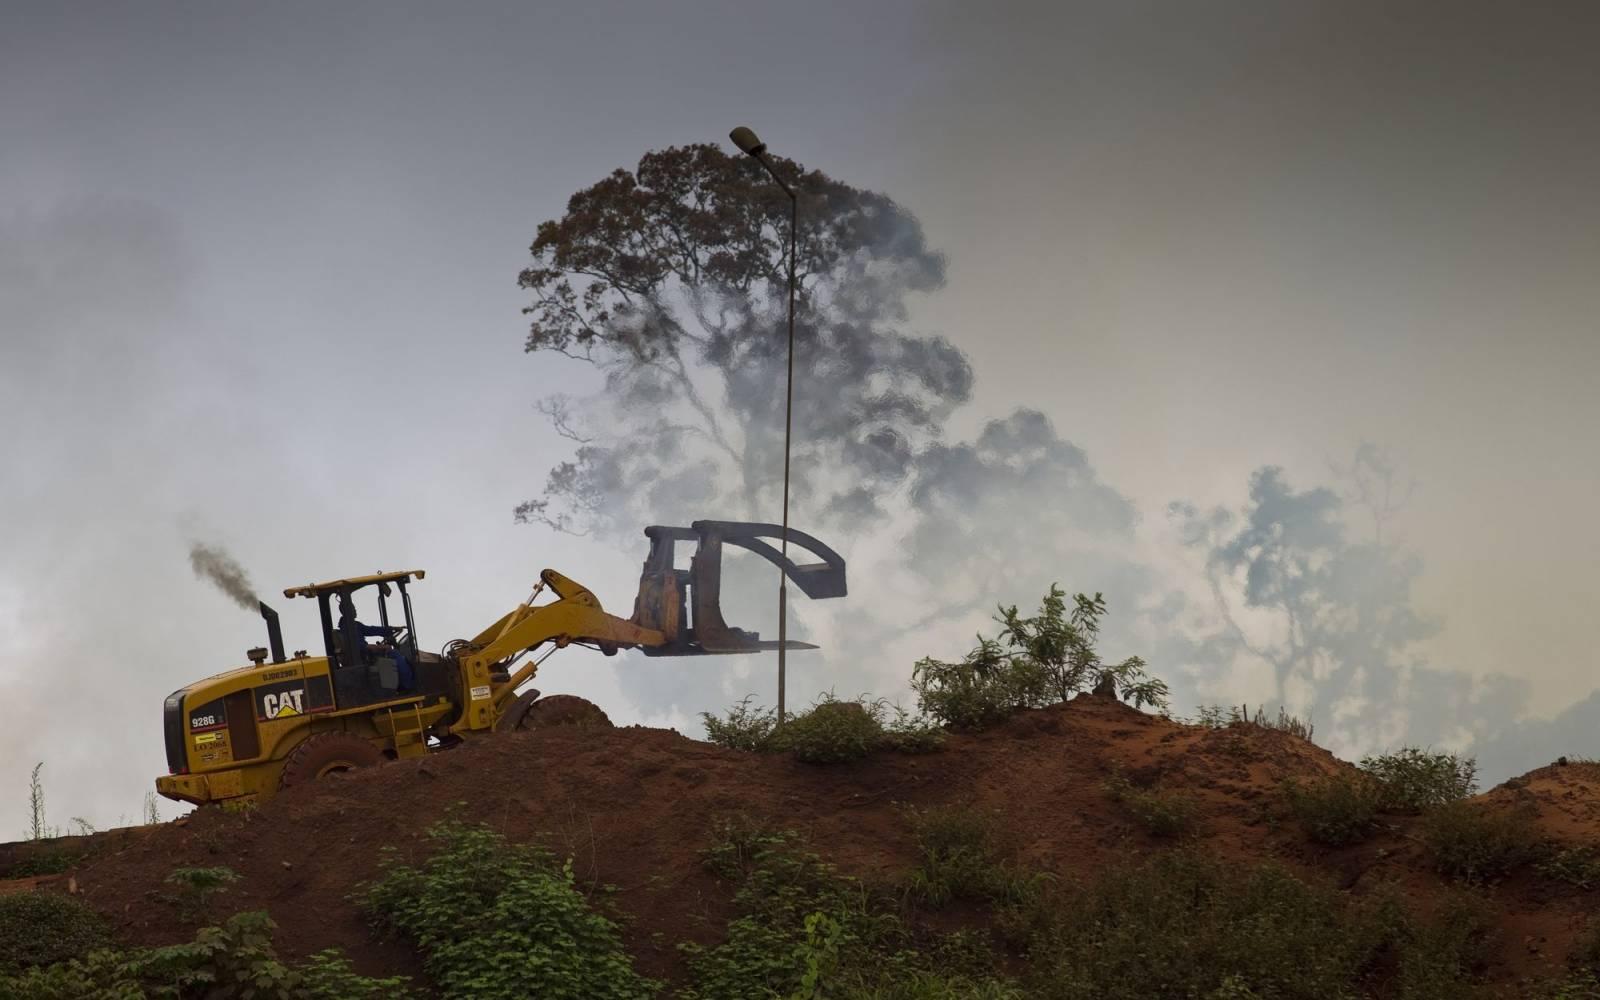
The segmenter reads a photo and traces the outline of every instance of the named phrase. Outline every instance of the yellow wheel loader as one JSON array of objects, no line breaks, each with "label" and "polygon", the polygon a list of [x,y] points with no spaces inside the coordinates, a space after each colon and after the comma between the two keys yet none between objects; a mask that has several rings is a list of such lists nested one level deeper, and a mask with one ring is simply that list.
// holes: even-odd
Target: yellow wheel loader
[{"label": "yellow wheel loader", "polygon": [[[325,656],[285,655],[277,613],[262,602],[269,646],[248,651],[251,664],[198,681],[171,694],[165,701],[163,723],[169,774],[156,779],[157,792],[169,798],[199,804],[260,802],[283,788],[339,771],[446,749],[491,732],[559,725],[611,725],[602,710],[581,698],[522,689],[549,653],[572,644],[597,648],[607,655],[634,647],[651,656],[748,653],[776,649],[779,644],[725,624],[719,604],[723,546],[740,546],[774,563],[808,598],[833,598],[846,594],[845,561],[820,541],[790,527],[787,541],[821,560],[799,565],[764,539],[782,538],[783,529],[773,524],[705,520],[684,527],[652,526],[644,529],[650,544],[631,618],[607,614],[590,590],[547,568],[529,598],[470,639],[452,641],[438,654],[421,651],[408,586],[425,578],[421,570],[357,577],[286,589],[284,595],[317,601]],[[676,545],[696,542],[688,569],[677,569]],[[363,623],[357,605],[363,600],[378,613]],[[817,648],[791,640],[787,649]],[[546,589],[555,599],[535,604]]]}]

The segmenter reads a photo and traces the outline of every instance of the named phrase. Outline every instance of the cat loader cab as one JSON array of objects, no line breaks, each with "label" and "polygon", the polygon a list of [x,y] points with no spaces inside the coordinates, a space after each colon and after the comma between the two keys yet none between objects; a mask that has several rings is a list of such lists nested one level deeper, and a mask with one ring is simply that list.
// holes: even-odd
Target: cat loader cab
[{"label": "cat loader cab", "polygon": [[304,597],[316,600],[334,701],[341,708],[372,704],[421,690],[425,667],[437,666],[438,658],[420,652],[408,583],[412,578],[423,580],[425,571],[414,570],[331,581],[285,590],[286,597]]}]

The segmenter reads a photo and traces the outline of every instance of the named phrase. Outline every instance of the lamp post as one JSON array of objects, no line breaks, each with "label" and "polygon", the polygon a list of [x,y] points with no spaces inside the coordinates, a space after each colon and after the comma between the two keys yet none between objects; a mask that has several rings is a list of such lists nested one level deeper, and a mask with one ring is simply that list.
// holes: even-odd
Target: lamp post
[{"label": "lamp post", "polygon": [[780,565],[777,724],[782,726],[785,716],[786,661],[787,557],[790,473],[790,444],[792,424],[793,357],[794,345],[797,205],[797,194],[779,174],[766,153],[767,148],[749,127],[739,126],[730,131],[730,139],[740,150],[756,159],[791,200],[788,281],[788,347],[785,413],[784,464],[781,544],[783,561]]}]

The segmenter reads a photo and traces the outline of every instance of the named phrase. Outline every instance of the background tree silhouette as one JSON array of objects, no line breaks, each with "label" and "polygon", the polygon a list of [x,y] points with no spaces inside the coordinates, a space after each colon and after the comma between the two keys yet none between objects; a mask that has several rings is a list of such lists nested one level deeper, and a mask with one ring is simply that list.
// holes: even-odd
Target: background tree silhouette
[{"label": "background tree silhouette", "polygon": [[[619,170],[571,198],[564,217],[541,224],[519,283],[533,294],[526,351],[557,353],[598,370],[604,390],[584,402],[560,394],[541,400],[540,410],[574,447],[574,455],[551,470],[542,494],[518,506],[515,516],[573,532],[613,529],[632,531],[646,518],[719,516],[758,519],[775,511],[774,489],[781,476],[788,203],[751,159],[728,155],[712,144],[647,152],[634,171]],[[806,518],[833,517],[860,523],[883,514],[877,499],[906,481],[918,453],[939,436],[951,410],[969,399],[974,376],[965,356],[944,338],[903,334],[907,296],[944,284],[944,258],[927,246],[917,221],[888,197],[844,184],[790,161],[776,160],[802,196],[798,241],[794,505]]]}]

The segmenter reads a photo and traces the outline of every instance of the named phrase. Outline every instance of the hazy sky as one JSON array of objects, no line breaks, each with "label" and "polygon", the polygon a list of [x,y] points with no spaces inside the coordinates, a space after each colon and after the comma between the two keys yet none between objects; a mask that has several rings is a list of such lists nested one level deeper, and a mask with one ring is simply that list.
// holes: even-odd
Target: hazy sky
[{"label": "hazy sky", "polygon": [[[315,579],[420,565],[419,630],[426,647],[475,631],[523,597],[542,566],[561,568],[627,614],[643,552],[513,524],[510,513],[565,452],[531,405],[573,371],[522,353],[524,295],[514,282],[538,221],[560,215],[569,194],[654,147],[724,139],[731,125],[752,124],[776,150],[906,204],[949,257],[949,286],[917,304],[913,326],[945,335],[971,354],[979,385],[963,429],[1024,403],[1040,408],[1149,519],[1175,498],[1238,506],[1251,469],[1276,463],[1310,486],[1365,439],[1388,446],[1421,485],[1396,529],[1424,560],[1420,603],[1446,625],[1426,651],[1438,667],[1529,678],[1536,712],[1554,713],[1596,688],[1600,467],[1592,429],[1600,425],[1600,200],[1600,18],[1589,5],[1436,3],[762,4],[27,4],[0,8],[0,514],[0,769],[0,836],[20,834],[27,769],[44,760],[51,821],[133,819],[162,762],[159,703],[171,689],[240,662],[261,626],[192,576],[185,553],[193,537],[225,544],[267,595]],[[630,704],[629,676],[724,670],[718,663],[566,655],[556,688],[594,696],[619,720],[686,725],[702,704]],[[315,646],[309,609],[279,598],[290,647]],[[853,600],[871,600],[872,581],[852,578]]]}]

